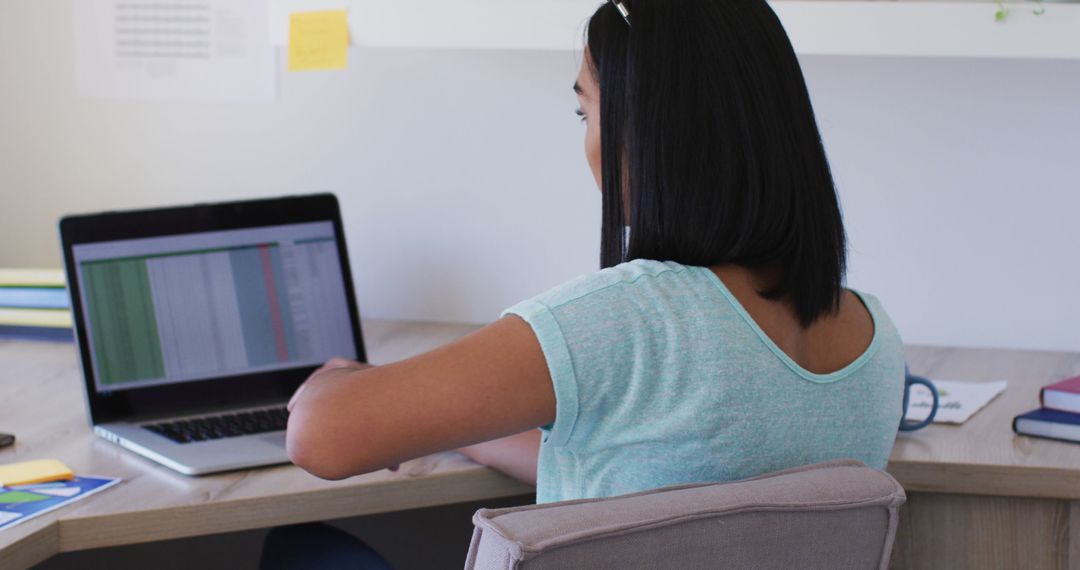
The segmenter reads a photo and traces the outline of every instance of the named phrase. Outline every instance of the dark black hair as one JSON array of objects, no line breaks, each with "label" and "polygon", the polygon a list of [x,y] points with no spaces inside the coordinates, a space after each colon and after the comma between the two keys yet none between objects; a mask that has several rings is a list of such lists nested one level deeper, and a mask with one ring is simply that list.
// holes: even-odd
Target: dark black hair
[{"label": "dark black hair", "polygon": [[[799,62],[781,23],[765,0],[624,0],[632,19],[632,29],[609,2],[600,7],[587,24],[587,43],[595,76],[600,86],[603,212],[601,267],[636,259],[650,259],[702,266],[727,264],[783,270],[778,282],[759,293],[769,299],[789,299],[804,328],[838,308],[843,289],[846,258],[846,238],[834,184]],[[629,200],[630,220],[625,220],[624,199]],[[624,227],[630,226],[629,243],[624,242]]]}]

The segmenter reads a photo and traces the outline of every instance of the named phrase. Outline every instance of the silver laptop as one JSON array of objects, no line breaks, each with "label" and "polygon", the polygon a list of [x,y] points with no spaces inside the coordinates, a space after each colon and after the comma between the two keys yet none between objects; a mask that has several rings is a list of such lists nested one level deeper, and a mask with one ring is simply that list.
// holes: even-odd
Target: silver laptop
[{"label": "silver laptop", "polygon": [[60,225],[90,423],[98,436],[184,474],[196,475],[288,462],[285,446],[286,403],[297,387],[322,363],[334,356],[365,360],[360,323],[337,200],[330,194],[68,217]]}]

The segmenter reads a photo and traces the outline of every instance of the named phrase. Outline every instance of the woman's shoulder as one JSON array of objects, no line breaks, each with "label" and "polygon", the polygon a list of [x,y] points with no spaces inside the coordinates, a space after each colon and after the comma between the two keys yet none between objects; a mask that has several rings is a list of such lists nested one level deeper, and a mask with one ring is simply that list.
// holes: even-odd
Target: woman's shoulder
[{"label": "woman's shoulder", "polygon": [[903,340],[895,323],[879,298],[874,295],[861,290],[849,289],[862,303],[871,316],[873,324],[873,343],[884,347],[893,353],[903,353]]},{"label": "woman's shoulder", "polygon": [[580,276],[557,286],[522,303],[537,303],[549,309],[557,309],[586,299],[605,294],[617,297],[624,297],[630,292],[640,292],[649,290],[656,284],[656,280],[663,277],[674,277],[685,273],[691,268],[677,263],[638,259]]},{"label": "woman's shoulder", "polygon": [[870,293],[863,291],[849,288],[848,291],[855,295],[870,314],[876,328],[883,326],[895,330],[895,326],[880,299],[876,296]]}]

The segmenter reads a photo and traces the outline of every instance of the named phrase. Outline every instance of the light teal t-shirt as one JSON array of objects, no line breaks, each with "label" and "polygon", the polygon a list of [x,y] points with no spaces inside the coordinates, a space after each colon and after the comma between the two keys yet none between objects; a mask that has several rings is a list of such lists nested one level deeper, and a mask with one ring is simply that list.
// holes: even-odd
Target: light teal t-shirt
[{"label": "light teal t-shirt", "polygon": [[790,467],[841,458],[853,458],[882,470],[886,465],[900,422],[904,379],[904,351],[897,330],[876,297],[859,294],[874,320],[875,334],[863,356],[840,371],[822,376],[808,372],[783,353],[763,332],[717,276],[707,268],[638,259],[579,278],[508,309],[504,314],[518,315],[531,325],[546,357],[557,401],[556,421],[543,430],[538,469],[538,503],[611,496],[677,484],[736,480]]}]

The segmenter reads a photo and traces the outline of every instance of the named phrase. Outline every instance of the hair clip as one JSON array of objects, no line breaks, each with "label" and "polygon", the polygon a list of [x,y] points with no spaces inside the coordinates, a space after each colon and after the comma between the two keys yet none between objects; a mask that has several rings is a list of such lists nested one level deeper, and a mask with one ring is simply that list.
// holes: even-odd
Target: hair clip
[{"label": "hair clip", "polygon": [[616,8],[617,10],[626,22],[628,26],[632,27],[631,22],[631,18],[630,13],[623,2],[619,0],[609,0]]}]

